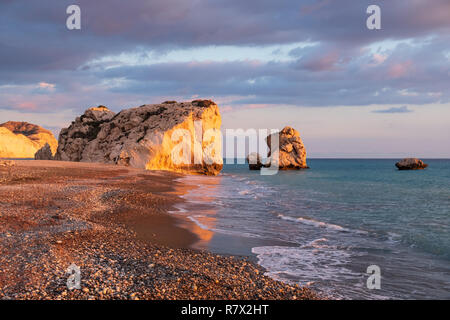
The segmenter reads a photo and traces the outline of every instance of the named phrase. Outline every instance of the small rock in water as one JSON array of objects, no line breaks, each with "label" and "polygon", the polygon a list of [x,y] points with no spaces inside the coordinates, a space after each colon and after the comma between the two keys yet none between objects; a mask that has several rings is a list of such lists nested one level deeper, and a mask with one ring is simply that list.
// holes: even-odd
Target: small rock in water
[{"label": "small rock in water", "polygon": [[396,163],[395,166],[400,170],[415,170],[424,169],[428,167],[428,164],[425,164],[422,160],[415,158],[406,158]]}]

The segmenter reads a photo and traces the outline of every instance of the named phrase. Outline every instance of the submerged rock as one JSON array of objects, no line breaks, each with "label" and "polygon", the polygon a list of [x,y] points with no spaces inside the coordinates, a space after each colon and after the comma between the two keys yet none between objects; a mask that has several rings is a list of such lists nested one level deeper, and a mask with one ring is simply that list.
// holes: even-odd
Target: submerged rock
[{"label": "submerged rock", "polygon": [[57,148],[57,141],[51,132],[37,125],[24,122],[9,121],[0,125],[0,157],[9,158],[34,158],[35,153],[40,149],[47,144],[50,146],[52,153],[55,153]]},{"label": "submerged rock", "polygon": [[406,158],[396,163],[395,166],[400,170],[415,170],[424,169],[428,167],[428,164],[425,164],[422,160],[415,158]]},{"label": "submerged rock", "polygon": [[249,169],[252,170],[260,170],[263,166],[262,162],[261,157],[258,153],[253,152],[248,155],[246,159],[249,165]]},{"label": "submerged rock", "polygon": [[[271,165],[278,165],[280,170],[299,169],[303,169],[308,168],[306,160],[306,150],[300,136],[299,132],[291,127],[287,126],[277,134],[270,135],[265,139],[269,148],[269,163],[265,165],[267,167]],[[279,144],[274,143],[275,139],[279,137]]]},{"label": "submerged rock", "polygon": [[219,173],[223,165],[220,133],[221,119],[218,106],[210,100],[197,100],[192,102],[178,103],[172,100],[161,104],[145,105],[135,108],[123,110],[116,114],[104,106],[88,109],[82,116],[77,118],[69,127],[62,130],[59,137],[59,146],[55,157],[57,160],[110,163],[154,170],[166,170],[199,173],[210,175],[215,175]]}]

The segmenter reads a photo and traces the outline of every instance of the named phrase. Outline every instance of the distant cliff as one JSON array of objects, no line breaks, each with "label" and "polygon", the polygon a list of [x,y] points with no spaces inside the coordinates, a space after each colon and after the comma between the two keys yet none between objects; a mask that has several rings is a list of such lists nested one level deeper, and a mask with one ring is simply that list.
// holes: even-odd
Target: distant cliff
[{"label": "distant cliff", "polygon": [[59,137],[59,146],[55,156],[56,160],[110,163],[152,170],[166,170],[214,175],[218,174],[222,168],[222,160],[220,136],[216,136],[214,132],[220,134],[221,119],[218,106],[214,102],[207,100],[178,103],[173,101],[123,110],[116,114],[103,106],[87,109],[83,115],[75,119],[69,127],[62,130]]},{"label": "distant cliff", "polygon": [[57,148],[57,141],[51,132],[37,125],[24,122],[18,122],[10,121],[0,125],[0,158],[34,158],[35,153],[48,143],[53,153],[55,153]]}]

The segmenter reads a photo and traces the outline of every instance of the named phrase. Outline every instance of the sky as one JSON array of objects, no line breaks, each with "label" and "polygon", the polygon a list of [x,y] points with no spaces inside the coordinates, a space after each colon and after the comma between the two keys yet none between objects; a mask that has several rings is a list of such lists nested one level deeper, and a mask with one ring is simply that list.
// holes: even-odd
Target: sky
[{"label": "sky", "polygon": [[[450,0],[257,0],[253,1],[231,0],[132,0],[128,1],[112,0],[42,0],[38,1],[2,0],[0,4],[0,122],[11,120],[31,122],[52,130],[56,134],[89,107],[104,105],[116,112],[126,108],[169,100],[186,101],[197,99],[212,99],[219,105],[223,120],[222,129],[281,129],[288,124],[300,132],[310,157],[401,157],[450,158]],[[81,10],[81,30],[69,30],[66,26],[67,6],[77,4]],[[381,7],[381,30],[368,30],[366,8],[373,3]]]}]

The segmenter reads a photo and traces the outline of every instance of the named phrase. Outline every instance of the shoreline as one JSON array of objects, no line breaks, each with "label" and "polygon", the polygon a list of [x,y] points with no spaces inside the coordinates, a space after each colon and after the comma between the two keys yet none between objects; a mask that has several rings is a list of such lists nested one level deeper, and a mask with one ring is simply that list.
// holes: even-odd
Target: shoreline
[{"label": "shoreline", "polygon": [[[0,299],[319,299],[318,295],[309,289],[278,282],[263,275],[264,270],[246,257],[218,254],[190,248],[199,238],[181,225],[176,216],[168,213],[178,203],[186,200],[178,197],[190,187],[177,181],[181,174],[151,171],[101,164],[52,161],[40,161],[18,160],[13,168],[0,168],[0,248],[2,269],[0,273]],[[81,290],[68,290],[66,284],[68,276],[65,269],[73,263],[81,268]]]},{"label": "shoreline", "polygon": [[[211,186],[206,181],[192,181],[192,176],[184,175],[174,180],[180,184],[175,184],[176,189],[182,187],[178,193],[182,201],[174,204],[175,210],[169,210],[171,216],[176,217],[179,226],[190,231],[197,236],[197,241],[190,245],[190,249],[203,250],[217,254],[232,256],[244,257],[255,263],[259,262],[257,256],[252,249],[255,247],[279,245],[280,246],[295,246],[296,244],[292,242],[278,240],[270,240],[262,238],[254,237],[248,235],[231,233],[224,230],[211,229],[196,220],[194,212],[207,210],[212,211],[216,210],[214,205],[209,204],[209,199],[202,199],[202,203],[199,203],[198,199],[191,199],[190,192],[196,193],[197,189],[200,193],[202,188]],[[210,180],[220,179],[220,176],[216,177],[204,177]],[[213,183],[215,187],[218,184]]]}]

